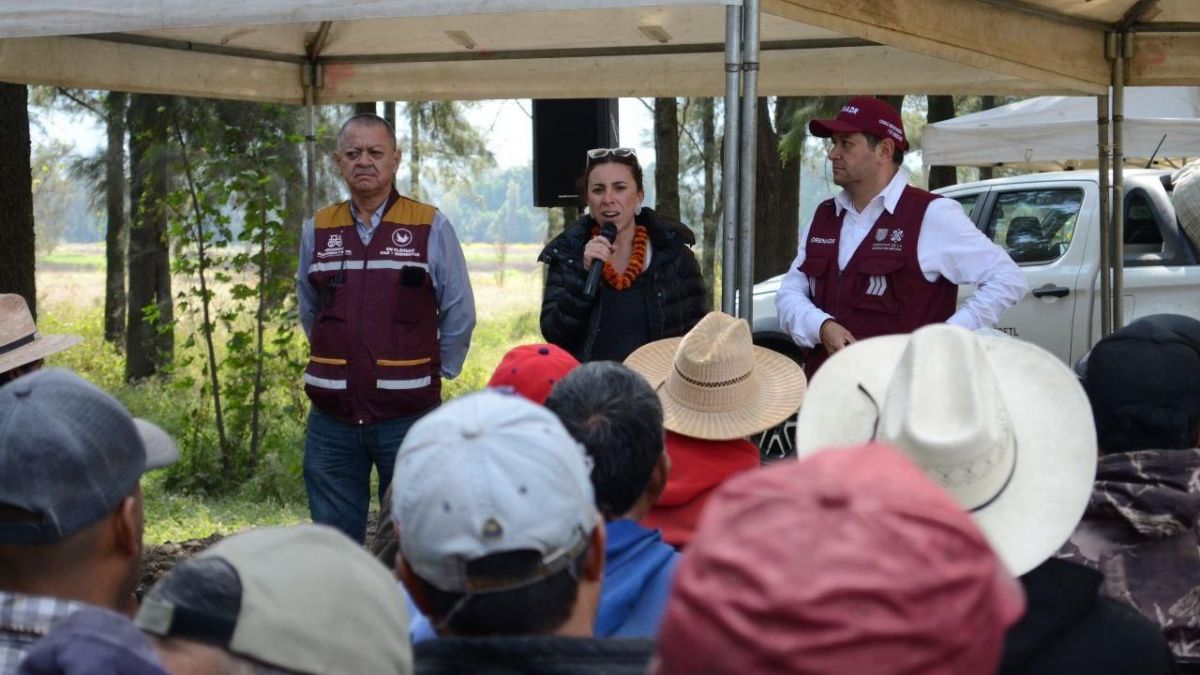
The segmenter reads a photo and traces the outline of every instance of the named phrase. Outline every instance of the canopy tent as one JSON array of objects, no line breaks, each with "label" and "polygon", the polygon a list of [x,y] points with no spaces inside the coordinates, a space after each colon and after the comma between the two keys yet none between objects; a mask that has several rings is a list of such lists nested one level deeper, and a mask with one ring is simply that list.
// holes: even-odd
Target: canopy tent
[{"label": "canopy tent", "polygon": [[[299,103],[314,104],[363,100],[726,95],[726,137],[739,152],[726,152],[723,193],[726,259],[741,262],[725,266],[725,309],[732,310],[732,269],[737,266],[741,314],[748,317],[750,304],[756,96],[766,95],[904,94],[1098,94],[1107,120],[1109,86],[1113,87],[1112,157],[1120,160],[1124,85],[1187,86],[1200,84],[1200,2],[1189,0],[731,0],[172,0],[0,0],[0,80],[63,86]],[[1113,208],[1115,260],[1119,261],[1121,208]],[[1113,308],[1120,317],[1120,274],[1114,274]],[[1121,200],[1119,160],[1114,175],[1114,207]]]},{"label": "canopy tent", "polygon": [[[1097,114],[1095,98],[1089,97],[1042,96],[927,125],[922,133],[922,158],[925,165],[975,166],[1002,166],[1038,170],[1058,170],[1068,168],[1094,168],[1097,164]],[[1156,166],[1180,166],[1188,158],[1200,157],[1200,89],[1193,87],[1143,87],[1128,89],[1124,121],[1124,157],[1127,166],[1145,166],[1152,156]]]}]

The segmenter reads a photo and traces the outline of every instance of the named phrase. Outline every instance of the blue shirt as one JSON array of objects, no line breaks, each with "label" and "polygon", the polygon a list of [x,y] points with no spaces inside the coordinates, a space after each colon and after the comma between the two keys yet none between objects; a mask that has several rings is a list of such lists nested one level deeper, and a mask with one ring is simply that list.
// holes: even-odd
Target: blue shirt
[{"label": "blue shirt", "polygon": [[[441,356],[441,376],[452,379],[460,373],[469,348],[471,335],[476,321],[474,299],[464,255],[451,223],[440,210],[435,210],[428,243],[428,263],[438,305],[438,325]],[[300,322],[306,335],[311,336],[311,330],[317,315],[317,291],[308,280],[308,270],[312,260],[315,243],[314,220],[309,219],[303,224],[296,281]],[[351,201],[351,212],[355,220],[357,232],[363,244],[368,246],[381,220],[387,203],[386,199],[371,216],[369,225],[364,222]]]}]

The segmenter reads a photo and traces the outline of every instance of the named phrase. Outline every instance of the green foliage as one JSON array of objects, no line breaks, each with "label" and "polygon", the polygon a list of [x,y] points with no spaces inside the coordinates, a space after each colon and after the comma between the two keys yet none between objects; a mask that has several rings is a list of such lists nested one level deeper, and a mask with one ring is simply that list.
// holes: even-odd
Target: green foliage
[{"label": "green foliage", "polygon": [[[178,411],[189,434],[180,440],[190,447],[183,461],[168,473],[167,487],[224,494],[253,480],[258,483],[257,493],[286,498],[289,478],[298,467],[295,457],[262,451],[274,443],[296,442],[278,431],[289,421],[302,425],[305,408],[294,377],[301,369],[305,346],[295,330],[291,275],[280,271],[294,267],[295,233],[283,224],[282,181],[298,168],[285,161],[281,148],[294,143],[294,111],[284,107],[194,101],[172,121],[184,184],[167,197],[177,254],[173,258],[173,271],[197,281],[175,297],[178,311],[191,319],[181,325],[187,335],[177,363],[185,369],[170,384],[177,391],[199,393]],[[201,376],[191,374],[198,363]]]}]

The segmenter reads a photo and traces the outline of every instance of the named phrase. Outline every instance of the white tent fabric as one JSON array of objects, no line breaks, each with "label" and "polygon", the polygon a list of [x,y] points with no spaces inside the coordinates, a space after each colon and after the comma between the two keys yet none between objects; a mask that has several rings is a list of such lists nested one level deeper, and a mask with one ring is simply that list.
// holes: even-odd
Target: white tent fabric
[{"label": "white tent fabric", "polygon": [[[1092,97],[1043,96],[927,125],[922,134],[922,152],[924,165],[977,166],[1010,166],[1016,168],[1047,170],[1096,166],[1098,132],[1096,99]],[[1154,155],[1157,166],[1180,166],[1189,158],[1200,157],[1200,87],[1139,87],[1125,89],[1124,154],[1128,165],[1144,165]]]}]

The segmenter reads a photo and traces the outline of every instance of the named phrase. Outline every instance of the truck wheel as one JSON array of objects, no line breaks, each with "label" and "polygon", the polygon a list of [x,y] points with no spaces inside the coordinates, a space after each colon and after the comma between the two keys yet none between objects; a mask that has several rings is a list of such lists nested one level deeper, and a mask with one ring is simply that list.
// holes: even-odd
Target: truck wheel
[{"label": "truck wheel", "polygon": [[[781,423],[771,428],[752,436],[750,440],[758,446],[760,453],[760,460],[763,465],[795,457],[795,429],[798,416],[794,414]],[[802,366],[804,351],[789,340],[777,338],[773,337],[755,338],[755,344],[772,350],[789,357]]]}]

